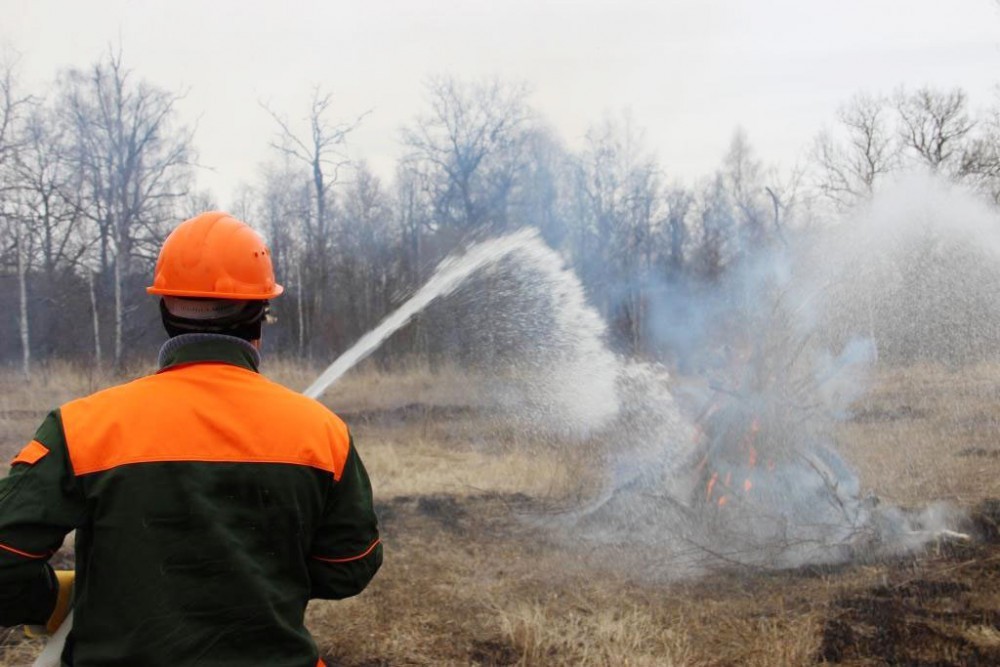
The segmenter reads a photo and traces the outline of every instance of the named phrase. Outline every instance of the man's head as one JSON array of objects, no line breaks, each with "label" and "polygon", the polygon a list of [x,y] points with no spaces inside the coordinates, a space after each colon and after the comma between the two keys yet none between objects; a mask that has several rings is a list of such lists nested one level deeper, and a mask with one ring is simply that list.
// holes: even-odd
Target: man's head
[{"label": "man's head", "polygon": [[213,211],[204,213],[183,222],[167,237],[161,249],[154,274],[153,285],[147,288],[148,293],[162,296],[160,307],[165,328],[171,337],[184,333],[203,332],[237,336],[249,341],[259,340],[261,325],[266,316],[268,300],[281,294],[284,288],[276,283],[269,252],[262,238],[248,226],[223,212]]}]

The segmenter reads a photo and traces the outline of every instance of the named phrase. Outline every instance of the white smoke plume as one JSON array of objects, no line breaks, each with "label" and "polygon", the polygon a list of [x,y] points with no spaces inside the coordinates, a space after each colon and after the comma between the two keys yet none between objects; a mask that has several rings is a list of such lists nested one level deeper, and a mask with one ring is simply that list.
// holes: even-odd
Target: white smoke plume
[{"label": "white smoke plume", "polygon": [[609,453],[607,483],[592,499],[555,522],[571,540],[647,553],[663,574],[683,574],[712,563],[786,567],[897,553],[915,549],[961,523],[961,512],[942,504],[914,511],[888,506],[867,492],[837,446],[837,426],[851,415],[851,405],[866,393],[875,364],[907,363],[919,360],[961,365],[994,354],[1000,320],[1000,222],[990,210],[963,191],[928,177],[911,176],[875,199],[868,209],[830,228],[804,235],[786,249],[748,261],[715,289],[680,307],[670,303],[665,310],[692,315],[687,331],[672,321],[671,343],[683,375],[671,378],[665,370],[642,364],[622,364],[618,386],[621,414],[607,433],[619,446]]}]

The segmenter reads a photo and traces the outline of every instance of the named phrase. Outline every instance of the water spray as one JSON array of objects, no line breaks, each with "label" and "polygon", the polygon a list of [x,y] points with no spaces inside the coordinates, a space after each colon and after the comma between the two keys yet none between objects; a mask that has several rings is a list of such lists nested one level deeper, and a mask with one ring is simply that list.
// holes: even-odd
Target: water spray
[{"label": "water spray", "polygon": [[469,276],[482,268],[500,261],[512,253],[538,241],[538,232],[533,229],[527,228],[511,234],[475,245],[464,254],[450,256],[441,262],[430,279],[401,306],[387,317],[374,329],[365,334],[349,349],[337,358],[303,393],[310,398],[318,398],[335,382],[358,363],[366,358],[373,352],[390,336],[404,326],[417,314],[438,298],[450,294]]}]

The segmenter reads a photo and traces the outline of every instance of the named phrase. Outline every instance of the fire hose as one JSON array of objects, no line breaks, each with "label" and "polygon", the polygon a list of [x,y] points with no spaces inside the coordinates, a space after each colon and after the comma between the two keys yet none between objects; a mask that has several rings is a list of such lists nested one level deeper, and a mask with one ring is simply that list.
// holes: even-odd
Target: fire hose
[{"label": "fire hose", "polygon": [[73,624],[73,611],[70,611],[65,620],[56,631],[49,639],[42,651],[33,664],[32,662],[33,667],[60,667],[61,661],[61,657],[65,643]]}]

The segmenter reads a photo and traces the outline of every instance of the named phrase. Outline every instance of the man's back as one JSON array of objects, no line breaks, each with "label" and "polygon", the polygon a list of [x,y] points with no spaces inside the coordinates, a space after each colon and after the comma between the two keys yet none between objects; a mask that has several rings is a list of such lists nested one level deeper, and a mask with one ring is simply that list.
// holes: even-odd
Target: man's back
[{"label": "man's back", "polygon": [[[40,428],[39,437],[50,453],[32,466],[33,472],[50,477],[48,506],[56,524],[77,528],[76,622],[65,654],[76,665],[315,665],[318,652],[302,621],[306,603],[310,597],[341,598],[361,591],[382,560],[368,479],[344,423],[318,403],[258,376],[241,347],[212,336],[185,336],[177,339],[164,369],[157,374],[68,403],[54,417],[60,429]],[[50,499],[53,486],[58,486],[59,502]]]}]

